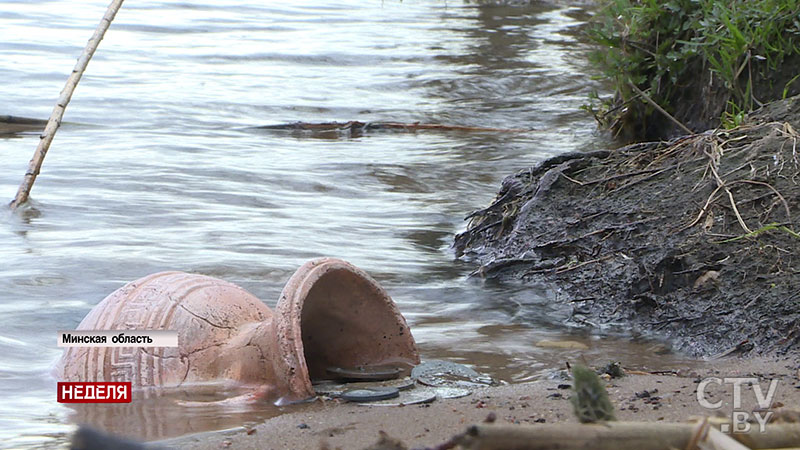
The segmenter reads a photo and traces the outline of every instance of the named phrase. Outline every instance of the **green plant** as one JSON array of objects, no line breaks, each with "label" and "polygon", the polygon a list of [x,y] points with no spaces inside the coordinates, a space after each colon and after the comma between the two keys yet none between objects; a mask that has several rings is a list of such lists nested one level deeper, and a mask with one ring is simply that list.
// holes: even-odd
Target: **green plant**
[{"label": "green plant", "polygon": [[796,0],[721,1],[701,0],[703,17],[698,23],[698,27],[692,42],[699,44],[705,58],[710,64],[710,69],[722,79],[725,87],[730,90],[733,99],[732,106],[738,110],[747,111],[751,110],[760,103],[754,96],[754,66],[757,61],[763,61],[756,70],[760,70],[763,77],[767,72],[776,70],[787,54],[798,53],[798,43],[797,34],[800,30],[798,19],[800,12],[800,2]]},{"label": "green plant", "polygon": [[[772,83],[773,74],[790,55],[800,55],[800,0],[632,0],[606,0],[588,28],[587,35],[599,47],[591,56],[592,62],[600,69],[601,77],[612,80],[615,91],[614,98],[601,103],[593,99],[587,109],[593,112],[600,122],[617,130],[632,122],[646,128],[647,120],[658,112],[629,86],[634,85],[667,112],[674,114],[677,102],[685,97],[686,90],[692,90],[700,97],[705,84],[716,86],[723,98],[719,105],[726,106],[719,117],[727,124],[736,124],[748,112],[766,100],[756,98],[757,83]],[[784,85],[784,96],[788,93],[791,83],[797,79],[796,72],[793,79]]]},{"label": "green plant", "polygon": [[615,420],[614,408],[602,383],[598,375],[592,370],[584,366],[578,365],[573,365],[571,371],[572,372],[573,384],[572,388],[574,392],[570,400],[573,406],[575,414],[580,422],[585,423],[590,423]]},{"label": "green plant", "polygon": [[800,78],[800,74],[799,74],[795,76],[785,84],[782,93],[781,99],[783,99],[787,98],[790,86],[796,81]]},{"label": "green plant", "polygon": [[732,238],[720,241],[717,243],[726,243],[733,242],[744,239],[749,238],[755,237],[763,233],[771,231],[779,231],[787,233],[790,236],[797,239],[800,239],[800,234],[792,230],[786,226],[776,223],[770,223],[760,228],[748,233]]},{"label": "green plant", "polygon": [[745,110],[739,107],[736,103],[729,99],[727,109],[723,113],[723,115],[721,119],[721,123],[724,128],[729,129],[735,128],[743,123],[746,114]]}]

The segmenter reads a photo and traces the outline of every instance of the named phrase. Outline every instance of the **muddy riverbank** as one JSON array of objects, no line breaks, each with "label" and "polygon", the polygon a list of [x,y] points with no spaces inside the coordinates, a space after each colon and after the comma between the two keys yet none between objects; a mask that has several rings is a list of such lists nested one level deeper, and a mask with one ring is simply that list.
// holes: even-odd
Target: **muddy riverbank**
[{"label": "muddy riverbank", "polygon": [[[566,380],[544,380],[535,382],[485,388],[459,399],[439,400],[429,404],[394,407],[366,406],[335,401],[317,402],[258,424],[248,425],[223,432],[197,434],[152,444],[172,448],[215,449],[224,448],[249,449],[294,449],[305,448],[354,449],[365,448],[376,443],[382,431],[395,440],[395,446],[379,447],[386,449],[433,448],[465,430],[469,425],[482,422],[492,415],[496,423],[526,425],[544,423],[576,422],[569,399],[571,393]],[[703,395],[714,402],[722,399],[721,409],[707,410],[697,400],[698,384],[707,377],[754,376],[765,390],[770,380],[777,380],[776,394],[771,409],[777,417],[793,420],[796,405],[800,404],[800,380],[797,373],[798,363],[797,358],[780,358],[745,360],[735,358],[718,361],[713,368],[697,369],[676,366],[673,373],[649,374],[632,374],[607,382],[607,391],[617,410],[617,420],[680,422],[695,416],[717,415],[730,418],[732,407],[732,386],[710,383]],[[757,409],[754,392],[746,388],[742,390],[742,412]]]},{"label": "muddy riverbank", "polygon": [[571,322],[595,327],[618,326],[667,337],[679,351],[698,356],[796,352],[800,331],[800,266],[798,259],[800,203],[800,162],[797,150],[800,125],[800,98],[795,97],[766,106],[751,115],[743,126],[732,130],[716,130],[663,142],[636,144],[616,150],[558,155],[506,178],[493,204],[471,214],[467,231],[456,237],[455,246],[459,257],[476,263],[475,276],[520,281],[531,285],[552,284],[560,294],[555,301],[572,307]]}]

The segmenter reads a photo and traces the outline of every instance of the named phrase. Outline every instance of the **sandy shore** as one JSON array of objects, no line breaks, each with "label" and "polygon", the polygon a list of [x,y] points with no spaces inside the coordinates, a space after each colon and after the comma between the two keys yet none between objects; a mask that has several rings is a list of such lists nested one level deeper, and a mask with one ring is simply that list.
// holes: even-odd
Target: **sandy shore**
[{"label": "sandy shore", "polygon": [[[458,399],[438,400],[430,404],[388,407],[366,406],[336,401],[320,401],[300,407],[298,411],[279,416],[253,427],[192,435],[155,443],[173,448],[219,449],[224,448],[247,449],[313,449],[322,447],[348,449],[364,448],[378,442],[380,430],[400,441],[408,448],[424,448],[441,444],[471,424],[481,422],[491,415],[496,416],[496,423],[522,424],[576,422],[568,399],[571,391],[563,386],[566,382],[554,380],[484,388]],[[763,359],[723,359],[705,369],[676,369],[677,374],[632,374],[608,381],[607,388],[620,420],[677,422],[687,420],[690,416],[715,415],[730,416],[733,409],[733,386],[728,384],[707,383],[704,397],[709,403],[723,402],[719,410],[707,410],[698,401],[698,385],[707,377],[756,377],[765,394],[771,380],[777,380],[777,388],[771,411],[786,416],[800,409],[800,357]],[[755,393],[751,386],[743,384],[741,388],[741,411],[758,410]]]}]

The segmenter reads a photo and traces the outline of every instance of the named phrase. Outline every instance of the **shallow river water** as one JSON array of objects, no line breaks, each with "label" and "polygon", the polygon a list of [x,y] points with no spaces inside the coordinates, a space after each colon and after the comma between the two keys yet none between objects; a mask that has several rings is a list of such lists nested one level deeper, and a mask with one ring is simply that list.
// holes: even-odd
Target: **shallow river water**
[{"label": "shallow river water", "polygon": [[[389,291],[408,320],[424,358],[443,358],[467,364],[507,383],[536,379],[568,359],[602,363],[614,359],[638,367],[664,367],[681,360],[678,355],[656,356],[651,342],[614,330],[601,333],[562,325],[571,311],[552,306],[556,291],[470,279],[471,265],[454,260],[451,237],[464,228],[464,215],[491,202],[503,176],[562,151],[604,148],[612,144],[596,134],[592,118],[578,109],[592,89],[603,89],[591,80],[578,28],[590,16],[579,3],[485,6],[455,1],[345,1],[271,2],[238,0],[126,1],[77,89],[34,190],[30,207],[16,214],[0,209],[0,446],[15,448],[49,447],[63,442],[77,421],[87,421],[119,433],[150,440],[241,425],[292,409],[267,407],[239,411],[181,408],[170,398],[142,400],[137,408],[69,409],[55,402],[55,381],[48,371],[61,352],[56,346],[56,330],[73,329],[94,304],[126,282],[161,270],[182,270],[216,276],[241,285],[273,307],[293,270],[309,259],[325,255],[345,258],[370,273]],[[76,59],[106,8],[106,0],[4,0],[0,5],[0,113],[46,119]],[[425,122],[532,130],[520,133],[417,132],[318,137],[256,130],[251,127],[297,121],[351,121]],[[38,141],[36,133],[0,137],[0,202],[11,201]],[[585,343],[587,350],[560,350],[536,345],[544,340],[570,340]]]}]

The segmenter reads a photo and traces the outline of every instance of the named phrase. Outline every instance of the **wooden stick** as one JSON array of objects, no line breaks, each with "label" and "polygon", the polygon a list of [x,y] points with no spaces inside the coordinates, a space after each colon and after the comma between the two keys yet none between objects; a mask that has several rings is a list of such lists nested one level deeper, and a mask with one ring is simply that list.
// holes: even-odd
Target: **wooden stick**
[{"label": "wooden stick", "polygon": [[[462,448],[471,450],[546,449],[573,450],[583,449],[608,450],[658,450],[685,449],[697,431],[697,425],[690,423],[607,422],[599,424],[573,424],[569,423],[534,425],[498,425],[482,424],[469,427],[466,432],[454,438]],[[735,433],[730,436],[747,448],[755,449],[778,448],[800,445],[800,424],[768,424],[762,433],[758,426],[752,426],[749,432]],[[717,433],[710,433],[713,441],[722,441]]]},{"label": "wooden stick", "polygon": [[98,25],[79,58],[63,89],[48,121],[37,148],[31,160],[27,171],[14,199],[9,205],[13,211],[27,201],[34,182],[39,173],[44,159],[57,130],[60,126],[65,110],[82,75],[124,0],[112,0],[104,16]]},{"label": "wooden stick", "polygon": [[731,435],[724,434],[716,428],[712,428],[707,431],[706,442],[707,446],[704,448],[709,448],[712,450],[750,450],[750,449],[734,439]]}]

